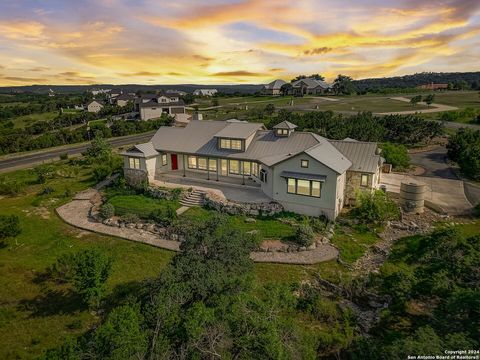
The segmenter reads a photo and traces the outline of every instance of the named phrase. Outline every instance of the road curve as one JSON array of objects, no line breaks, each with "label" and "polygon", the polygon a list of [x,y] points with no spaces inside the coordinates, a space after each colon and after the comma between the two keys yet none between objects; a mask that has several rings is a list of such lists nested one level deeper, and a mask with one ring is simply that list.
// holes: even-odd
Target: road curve
[{"label": "road curve", "polygon": [[[41,151],[28,153],[23,155],[8,155],[0,158],[0,173],[4,173],[10,171],[18,169],[25,168],[47,161],[55,160],[59,159],[59,156],[66,153],[70,156],[79,154],[85,151],[89,145],[88,141],[87,143],[82,143],[77,145],[57,147]],[[113,147],[118,147],[131,144],[145,142],[151,139],[155,131],[116,138],[106,139],[111,145]]]}]

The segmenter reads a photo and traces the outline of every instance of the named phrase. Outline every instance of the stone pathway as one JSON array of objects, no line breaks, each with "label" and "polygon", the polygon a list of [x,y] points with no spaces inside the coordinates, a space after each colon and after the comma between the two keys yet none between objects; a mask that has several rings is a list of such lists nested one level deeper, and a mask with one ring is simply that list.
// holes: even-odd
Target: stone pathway
[{"label": "stone pathway", "polygon": [[[180,251],[180,242],[163,239],[152,233],[139,229],[120,228],[110,226],[91,220],[90,215],[91,208],[100,200],[100,195],[98,191],[94,189],[89,189],[77,194],[72,201],[56,209],[57,214],[67,223],[78,228],[102,234],[114,236],[151,245],[157,247],[175,251]],[[256,262],[273,263],[299,264],[308,265],[335,259],[338,257],[338,250],[333,246],[326,244],[316,246],[318,247],[314,250],[287,253],[281,252],[252,252],[250,257]]]}]

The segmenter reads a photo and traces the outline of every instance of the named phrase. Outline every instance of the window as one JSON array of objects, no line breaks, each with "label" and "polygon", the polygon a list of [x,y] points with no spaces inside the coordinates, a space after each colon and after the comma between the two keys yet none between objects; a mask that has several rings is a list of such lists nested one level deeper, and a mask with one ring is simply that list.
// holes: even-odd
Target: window
[{"label": "window", "polygon": [[198,169],[203,170],[207,170],[207,159],[205,158],[199,157],[198,160]]},{"label": "window", "polygon": [[369,183],[369,175],[367,174],[362,174],[361,177],[361,181],[360,185],[364,187],[367,187]]},{"label": "window", "polygon": [[263,169],[261,169],[260,174],[260,180],[265,183],[267,182],[267,172]]},{"label": "window", "polygon": [[288,133],[288,129],[277,129],[277,135],[280,136],[288,136],[289,132]]},{"label": "window", "polygon": [[304,168],[308,168],[309,164],[309,161],[307,160],[301,160],[301,167]]},{"label": "window", "polygon": [[237,160],[230,160],[229,163],[229,168],[230,166],[229,172],[232,174],[240,174],[240,162]]},{"label": "window", "polygon": [[167,164],[167,154],[162,154],[162,166],[166,166]]},{"label": "window", "polygon": [[240,140],[231,140],[231,149],[237,150],[241,150],[242,148],[242,141]]},{"label": "window", "polygon": [[257,178],[258,176],[258,164],[253,162],[251,164],[251,169],[252,175],[256,176]]},{"label": "window", "polygon": [[296,180],[292,178],[288,178],[287,181],[287,192],[290,193],[296,193]]},{"label": "window", "polygon": [[321,184],[319,181],[307,180],[291,178],[287,178],[287,193],[308,196],[317,197],[321,197]]},{"label": "window", "polygon": [[189,156],[188,159],[188,168],[192,169],[196,169],[197,167],[197,158],[194,156]]},{"label": "window", "polygon": [[129,167],[133,169],[140,169],[140,160],[141,159],[137,158],[130,157],[129,160]]},{"label": "window", "polygon": [[215,159],[209,159],[209,170],[211,171],[215,171],[216,173],[217,169],[217,160]]},{"label": "window", "polygon": [[230,149],[231,147],[231,143],[230,139],[225,139],[221,138],[220,141],[220,148],[225,149]]},{"label": "window", "polygon": [[251,163],[249,162],[243,162],[243,174],[246,175],[251,175]]}]

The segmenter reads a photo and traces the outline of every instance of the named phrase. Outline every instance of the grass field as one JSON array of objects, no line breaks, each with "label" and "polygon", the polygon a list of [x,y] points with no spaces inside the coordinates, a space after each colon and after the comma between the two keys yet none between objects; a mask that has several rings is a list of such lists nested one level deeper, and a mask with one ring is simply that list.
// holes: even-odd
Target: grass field
[{"label": "grass field", "polygon": [[12,121],[14,123],[14,127],[17,128],[22,128],[29,125],[34,122],[39,121],[50,121],[54,119],[54,118],[58,116],[58,112],[46,112],[48,113],[34,114],[26,115],[13,118]]},{"label": "grass field", "polygon": [[[289,240],[294,234],[294,228],[290,225],[286,224],[274,219],[257,219],[255,223],[249,223],[245,221],[246,216],[240,215],[230,216],[228,217],[229,223],[235,230],[244,232],[253,231],[253,230],[257,231],[261,239],[276,239]],[[189,218],[205,220],[213,216],[216,212],[197,207],[193,207],[180,216],[184,218]]]},{"label": "grass field", "polygon": [[151,213],[156,210],[165,209],[168,207],[173,207],[176,211],[180,206],[179,202],[174,200],[170,201],[150,198],[142,195],[121,195],[112,197],[107,201],[115,207],[115,215],[120,216],[128,214],[134,214],[143,219],[148,219]]}]

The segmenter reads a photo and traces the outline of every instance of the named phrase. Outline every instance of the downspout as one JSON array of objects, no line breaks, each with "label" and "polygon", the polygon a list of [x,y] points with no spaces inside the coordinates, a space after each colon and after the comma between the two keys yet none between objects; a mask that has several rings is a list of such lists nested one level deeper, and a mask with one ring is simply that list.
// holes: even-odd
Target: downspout
[{"label": "downspout", "polygon": [[183,177],[186,177],[185,161],[185,154],[182,155],[183,159],[182,163],[183,165]]}]

